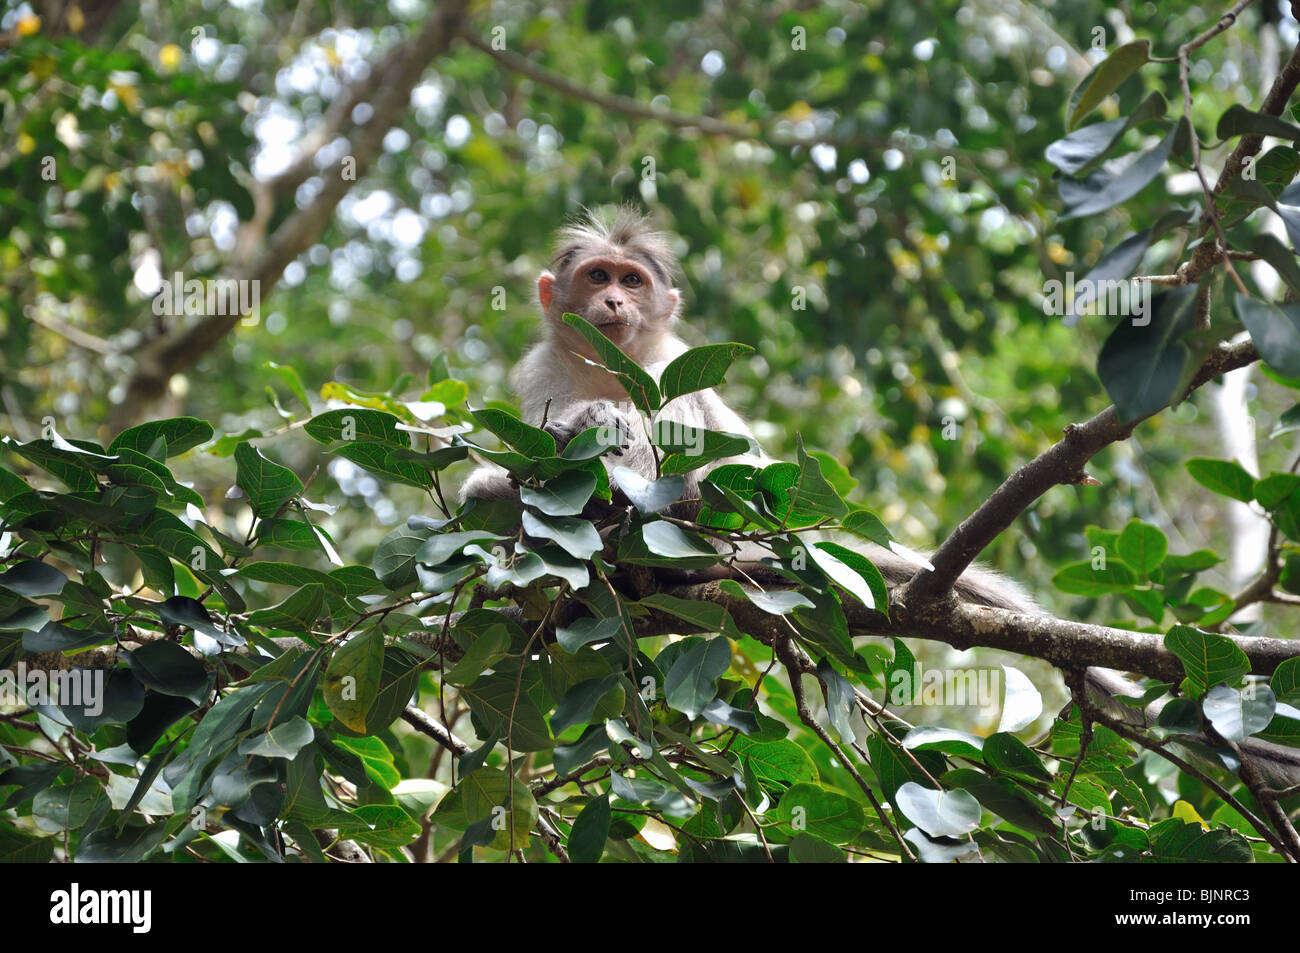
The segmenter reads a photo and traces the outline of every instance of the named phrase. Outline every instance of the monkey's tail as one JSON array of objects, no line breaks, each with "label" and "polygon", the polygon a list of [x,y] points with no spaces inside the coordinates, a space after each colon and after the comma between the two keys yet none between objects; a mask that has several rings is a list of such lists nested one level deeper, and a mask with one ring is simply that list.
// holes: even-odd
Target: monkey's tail
[{"label": "monkey's tail", "polygon": [[[1091,700],[1113,718],[1139,728],[1145,728],[1154,724],[1168,698],[1157,700],[1144,708],[1122,704],[1119,697],[1139,697],[1142,688],[1114,670],[1091,667],[1085,674],[1085,686]],[[1256,739],[1247,739],[1236,746],[1256,767],[1269,783],[1281,787],[1289,787],[1300,783],[1300,750]],[[1236,766],[1237,756],[1231,749],[1202,735],[1172,736],[1165,741],[1192,763],[1205,770],[1218,771]]]}]

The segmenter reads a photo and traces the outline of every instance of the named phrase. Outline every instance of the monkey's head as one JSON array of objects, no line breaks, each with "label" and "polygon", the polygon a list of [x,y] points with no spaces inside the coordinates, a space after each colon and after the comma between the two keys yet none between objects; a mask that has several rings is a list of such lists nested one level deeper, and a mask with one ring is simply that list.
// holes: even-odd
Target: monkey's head
[{"label": "monkey's head", "polygon": [[584,340],[562,321],[564,313],[576,313],[595,326],[632,357],[639,360],[667,333],[680,305],[680,293],[673,285],[678,266],[665,235],[655,230],[649,219],[626,205],[604,215],[591,213],[560,231],[550,271],[543,271],[538,280],[538,296],[550,333],[560,335],[570,346],[584,354],[590,351]]}]

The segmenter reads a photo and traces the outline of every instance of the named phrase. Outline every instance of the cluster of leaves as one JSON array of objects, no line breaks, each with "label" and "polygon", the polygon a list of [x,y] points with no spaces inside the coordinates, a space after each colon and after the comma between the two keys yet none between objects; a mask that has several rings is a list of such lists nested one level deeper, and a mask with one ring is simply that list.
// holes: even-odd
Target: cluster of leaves
[{"label": "cluster of leaves", "polygon": [[[1165,634],[1165,646],[1182,661],[1186,676],[1175,694],[1169,685],[1151,685],[1142,702],[1146,705],[1169,693],[1180,695],[1163,708],[1157,725],[1173,734],[1199,734],[1208,726],[1227,741],[1239,742],[1251,737],[1293,747],[1300,746],[1300,713],[1294,706],[1300,699],[1300,660],[1290,659],[1278,666],[1270,681],[1249,678],[1250,660],[1229,638],[1205,630],[1220,627],[1235,611],[1238,603],[1231,595],[1210,586],[1197,586],[1197,575],[1223,561],[1214,551],[1204,549],[1185,555],[1170,554],[1166,535],[1153,525],[1134,520],[1117,533],[1092,526],[1087,529],[1092,559],[1063,566],[1053,579],[1061,591],[1091,599],[1114,594],[1146,623],[1120,619],[1114,624],[1158,633],[1167,614],[1177,621]],[[1184,465],[1195,480],[1216,494],[1262,507],[1283,541],[1278,548],[1278,582],[1285,591],[1296,593],[1300,580],[1300,477],[1290,473],[1275,473],[1258,480],[1236,462],[1193,457]],[[1232,627],[1243,635],[1255,634],[1262,626],[1256,621],[1237,620]],[[1231,769],[1235,758],[1228,749],[1209,755],[1212,762]]]},{"label": "cluster of leaves", "polygon": [[[743,346],[719,345],[689,350],[654,381],[585,321],[569,316],[645,416],[659,452],[656,480],[605,463],[611,436],[592,429],[557,450],[553,436],[499,410],[471,414],[504,448],[474,446],[457,412],[432,426],[433,392],[453,400],[461,391],[438,363],[414,423],[393,412],[393,397],[353,395],[354,405],[319,413],[304,426],[309,437],[380,478],[420,485],[441,508],[440,473],[473,450],[512,473],[523,504],[474,502],[437,518],[415,513],[379,546],[368,566],[346,564],[312,514],[302,479],[243,440],[234,442],[235,481],[250,519],[242,540],[214,527],[167,461],[196,447],[221,448],[206,422],[180,417],[127,429],[105,446],[50,433],[6,449],[64,485],[51,491],[0,469],[0,669],[103,689],[96,698],[45,695],[1,710],[0,858],[322,860],[333,838],[350,840],[378,858],[401,861],[426,828],[434,851],[463,859],[637,859],[825,861],[854,856],[1036,860],[1268,857],[1245,821],[1188,778],[1171,810],[1127,741],[1099,727],[1084,749],[1077,712],[1056,722],[1049,735],[1029,746],[1014,734],[1034,720],[1041,700],[1025,679],[1010,678],[1001,729],[986,739],[953,728],[913,727],[867,699],[920,675],[906,645],[854,644],[845,612],[849,600],[886,614],[889,598],[877,569],[856,549],[807,535],[839,530],[887,547],[892,538],[874,514],[844,502],[835,466],[799,449],[797,463],[719,465],[700,485],[701,507],[692,520],[679,515],[684,471],[747,450],[744,438],[655,427],[655,416],[677,396],[717,384]],[[720,582],[729,604],[674,596],[663,577],[731,562],[737,541],[764,546],[780,586]],[[774,636],[737,622],[734,607],[749,603],[776,619],[815,664],[825,723],[814,717],[800,678],[775,669]],[[1197,696],[1245,671],[1220,638],[1183,626],[1173,632]],[[393,728],[404,713],[417,724],[434,698],[458,757],[439,772],[413,757],[413,734]],[[1166,560],[1149,531],[1129,529],[1107,543],[1112,559],[1151,575]],[[1206,694],[1205,713],[1225,737],[1236,737],[1218,687]],[[1258,711],[1239,693],[1242,732],[1258,735]],[[339,564],[323,570],[271,555],[280,549]],[[1297,673],[1278,669],[1273,695],[1292,698]],[[471,731],[476,745],[459,743],[451,731]],[[1175,733],[1191,720],[1180,708]]]},{"label": "cluster of leaves", "polygon": [[[1165,239],[1175,232],[1196,259],[1198,245],[1215,242],[1220,228],[1231,249],[1269,264],[1289,296],[1300,295],[1300,262],[1294,247],[1300,245],[1300,123],[1234,104],[1218,117],[1214,135],[1221,146],[1245,137],[1272,137],[1286,141],[1258,156],[1250,155],[1215,188],[1214,208],[1207,212],[1204,202],[1178,203],[1170,196],[1149,210],[1150,225],[1122,238],[1104,253],[1079,284],[1092,288],[1125,281],[1140,271],[1143,261],[1166,257],[1171,249]],[[1245,329],[1278,382],[1296,388],[1300,383],[1300,303],[1275,303],[1248,284],[1249,275],[1242,269],[1242,294],[1232,282],[1222,285],[1232,296],[1232,309],[1217,308],[1212,330],[1197,303],[1222,276],[1216,253],[1197,270],[1194,282],[1154,293],[1142,316],[1118,321],[1098,354],[1097,373],[1124,420],[1137,420],[1179,401],[1213,345]],[[1194,130],[1187,117],[1169,118],[1169,106],[1161,92],[1145,90],[1143,67],[1152,63],[1149,40],[1139,40],[1116,49],[1076,88],[1067,108],[1067,135],[1048,146],[1045,157],[1062,174],[1058,185],[1066,219],[1093,216],[1127,202],[1175,168],[1192,168]],[[1159,129],[1162,137],[1151,147],[1113,159],[1130,130]],[[1260,228],[1260,210],[1271,210],[1281,219],[1292,248]],[[1113,96],[1118,99],[1120,116],[1080,126],[1080,122]],[[1300,119],[1299,105],[1291,107],[1292,117]]]}]

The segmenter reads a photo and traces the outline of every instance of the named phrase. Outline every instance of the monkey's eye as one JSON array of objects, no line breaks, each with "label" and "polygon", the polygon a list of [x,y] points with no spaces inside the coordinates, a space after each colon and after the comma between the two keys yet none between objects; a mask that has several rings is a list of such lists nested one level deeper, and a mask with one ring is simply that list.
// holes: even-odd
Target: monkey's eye
[{"label": "monkey's eye", "polygon": [[642,283],[642,279],[637,273],[629,273],[623,277],[622,282],[625,285],[631,287],[639,287]]},{"label": "monkey's eye", "polygon": [[606,271],[600,268],[593,268],[589,273],[590,280],[599,283],[607,282],[609,277]]}]

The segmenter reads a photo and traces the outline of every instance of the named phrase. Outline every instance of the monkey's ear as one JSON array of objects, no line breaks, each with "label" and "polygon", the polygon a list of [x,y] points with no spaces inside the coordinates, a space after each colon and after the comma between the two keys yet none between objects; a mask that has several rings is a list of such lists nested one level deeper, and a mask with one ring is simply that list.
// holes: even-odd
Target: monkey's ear
[{"label": "monkey's ear", "polygon": [[666,295],[670,303],[670,308],[666,317],[669,320],[680,316],[681,302],[681,296],[679,290],[675,288],[671,288],[667,291]]},{"label": "monkey's ear", "polygon": [[554,276],[551,272],[543,270],[539,276],[537,283],[539,301],[544,312],[549,312],[550,305],[553,295]]}]

